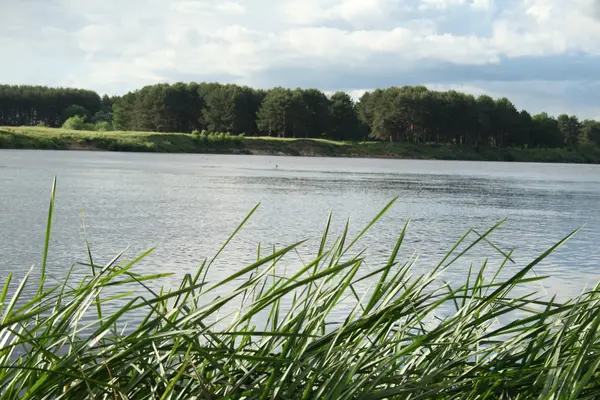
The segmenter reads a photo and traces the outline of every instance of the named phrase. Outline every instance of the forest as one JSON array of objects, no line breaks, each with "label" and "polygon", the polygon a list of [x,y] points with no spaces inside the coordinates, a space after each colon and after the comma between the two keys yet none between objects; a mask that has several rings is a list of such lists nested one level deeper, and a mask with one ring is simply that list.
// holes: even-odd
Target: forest
[{"label": "forest", "polygon": [[543,113],[532,115],[524,110],[520,110],[507,98],[494,99],[488,95],[475,96],[455,91],[432,91],[423,86],[394,87],[366,92],[356,103],[346,92],[338,92],[328,95],[317,89],[290,89],[279,87],[267,90],[229,84],[191,82],[151,85],[122,96],[101,96],[93,91],[79,89],[0,85],[0,126],[30,126],[65,127],[71,129],[162,132],[227,132],[234,135],[306,138],[323,138],[340,141],[363,141],[368,140],[484,147],[552,148],[575,146],[579,144],[600,144],[600,121],[580,120],[577,116],[564,114],[556,117]]}]

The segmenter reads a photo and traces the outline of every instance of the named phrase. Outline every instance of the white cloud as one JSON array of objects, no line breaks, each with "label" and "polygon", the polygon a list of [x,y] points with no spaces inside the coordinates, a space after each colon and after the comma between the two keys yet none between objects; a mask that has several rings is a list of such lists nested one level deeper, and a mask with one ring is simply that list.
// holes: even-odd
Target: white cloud
[{"label": "white cloud", "polygon": [[335,0],[331,1],[323,0],[289,0],[282,3],[281,10],[287,22],[300,25],[309,25],[319,23],[326,21],[342,21],[360,25],[370,21],[376,20],[384,17],[389,9],[394,6],[393,0]]},{"label": "white cloud", "polygon": [[217,2],[218,3],[202,0],[180,0],[172,3],[169,7],[172,10],[181,13],[203,14],[217,12],[217,13],[234,14],[240,15],[246,13],[246,8],[239,3],[234,1],[229,1],[225,0]]},{"label": "white cloud", "polygon": [[556,41],[563,42],[557,52],[560,53],[570,51],[582,52],[596,55],[600,54],[600,21],[594,17],[593,11],[596,0],[572,0],[568,2],[557,0],[525,0],[518,9],[520,14],[511,15],[511,22],[505,20],[500,22],[511,25],[510,30],[517,39],[531,37],[539,43],[545,43],[547,48],[554,47],[548,42]]},{"label": "white cloud", "polygon": [[440,9],[446,9],[450,7],[466,4],[467,0],[420,0],[420,4],[419,9],[427,9],[431,8]]},{"label": "white cloud", "polygon": [[506,20],[502,20],[493,25],[493,36],[491,42],[497,52],[505,57],[538,56],[560,54],[568,50],[567,37],[554,30],[548,30],[533,32],[520,32],[517,26]]},{"label": "white cloud", "polygon": [[[323,76],[335,78],[336,83],[322,89],[373,87],[375,83],[354,82],[357,76],[371,76],[377,86],[400,85],[405,76],[419,77],[417,83],[451,79],[461,86],[482,78],[471,76],[475,67],[482,76],[488,67],[500,75],[509,73],[503,67],[509,60],[527,60],[529,66],[547,57],[560,57],[566,64],[600,55],[600,3],[596,0],[418,0],[248,0],[243,2],[232,0],[103,0],[31,0],[0,3],[0,47],[4,54],[20,54],[10,64],[0,63],[0,76],[5,82],[84,86],[102,91],[119,92],[157,81],[221,79],[246,84],[258,82],[266,86],[303,84],[313,86]],[[554,67],[552,80],[600,80],[599,72],[580,78],[565,68],[562,79]],[[536,68],[544,75],[546,66],[540,61]],[[474,20],[489,20],[491,24],[472,24]],[[300,71],[312,71],[312,76],[299,76]],[[383,70],[389,79],[375,78]],[[496,88],[478,83],[473,87]],[[533,82],[525,84],[534,93]],[[530,97],[522,101],[533,103],[535,99]],[[348,76],[344,82],[337,76]]]},{"label": "white cloud", "polygon": [[492,6],[492,0],[472,0],[471,6],[473,9],[484,10],[489,10]]},{"label": "white cloud", "polygon": [[463,6],[467,5],[474,9],[485,10],[491,8],[493,0],[419,0],[420,4],[418,8],[422,10],[434,9],[441,10],[445,10],[452,7]]}]

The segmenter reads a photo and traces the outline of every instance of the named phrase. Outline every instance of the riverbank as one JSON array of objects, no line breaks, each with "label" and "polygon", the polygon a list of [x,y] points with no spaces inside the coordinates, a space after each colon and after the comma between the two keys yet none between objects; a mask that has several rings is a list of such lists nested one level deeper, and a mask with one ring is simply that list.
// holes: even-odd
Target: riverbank
[{"label": "riverbank", "polygon": [[242,137],[219,134],[213,135],[197,135],[178,133],[132,132],[104,132],[82,131],[33,127],[0,127],[0,148],[9,149],[39,149],[143,152],[275,155],[296,156],[385,158],[483,161],[507,161],[563,163],[600,163],[600,148],[593,146],[581,146],[575,149],[552,149],[484,148],[444,145],[377,142],[348,143],[317,139],[282,139],[266,137]]}]

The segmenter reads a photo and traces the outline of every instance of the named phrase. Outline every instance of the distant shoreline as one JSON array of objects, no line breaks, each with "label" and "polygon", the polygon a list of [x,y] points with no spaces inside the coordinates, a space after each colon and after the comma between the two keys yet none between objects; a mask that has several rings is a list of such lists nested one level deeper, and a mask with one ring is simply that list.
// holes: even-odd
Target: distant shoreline
[{"label": "distant shoreline", "polygon": [[243,137],[220,134],[198,135],[179,133],[133,132],[98,132],[32,127],[0,127],[0,149],[78,150],[83,151],[108,151],[172,153],[223,154],[268,155],[283,156],[342,157],[391,159],[459,160],[470,161],[498,161],[600,164],[600,147],[581,145],[576,148],[534,149],[475,147],[447,145],[377,142],[348,143],[317,139],[297,139],[291,138],[281,139],[269,137]]}]

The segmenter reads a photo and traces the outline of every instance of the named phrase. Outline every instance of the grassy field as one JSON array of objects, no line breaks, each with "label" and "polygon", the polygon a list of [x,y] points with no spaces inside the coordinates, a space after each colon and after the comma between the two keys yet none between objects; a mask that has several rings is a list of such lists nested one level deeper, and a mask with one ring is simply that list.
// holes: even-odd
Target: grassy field
[{"label": "grassy field", "polygon": [[[426,275],[415,275],[412,263],[398,263],[406,228],[399,232],[387,262],[371,263],[356,244],[393,203],[389,204],[356,238],[347,237],[347,230],[331,241],[328,220],[322,238],[315,238],[316,258],[305,259],[292,274],[284,274],[285,265],[296,253],[299,243],[257,254],[256,261],[221,281],[212,280],[210,269],[214,258],[206,260],[195,273],[186,276],[178,287],[153,291],[151,283],[170,274],[146,275],[136,266],[151,250],[129,262],[118,256],[106,265],[95,265],[89,247],[89,276],[79,282],[54,280],[45,274],[52,216],[50,211],[39,284],[28,276],[10,290],[11,276],[1,278],[0,305],[0,399],[363,399],[513,399],[600,399],[600,285],[563,304],[535,293],[523,296],[518,288],[544,280],[533,273],[536,266],[572,235],[568,236],[504,281],[486,269],[487,263],[466,273],[464,282],[444,283],[443,272],[458,262],[469,248],[483,244],[507,264],[512,264],[511,253],[502,252],[489,241],[495,227],[480,235],[469,231],[438,264],[431,265]],[[120,311],[108,314],[103,306],[121,292]],[[124,331],[120,328],[143,309],[147,316]],[[372,282],[371,289],[364,294],[357,289],[359,282]],[[138,285],[136,293],[124,297],[131,284]],[[234,233],[215,257],[236,239]],[[23,297],[24,292],[39,293],[32,298]],[[338,314],[343,303],[345,317]]]},{"label": "grassy field", "polygon": [[420,159],[537,162],[600,163],[600,148],[592,146],[581,146],[575,149],[507,149],[464,147],[460,146],[377,142],[348,143],[317,139],[284,139],[264,137],[241,137],[222,134],[196,135],[181,133],[115,132],[72,131],[61,129],[30,127],[0,127],[0,148],[21,149],[90,150],[145,152],[188,153],[246,154],[347,157],[366,157]]}]

